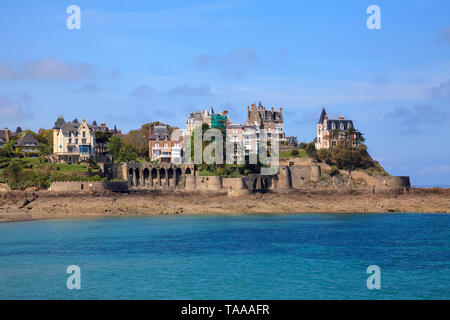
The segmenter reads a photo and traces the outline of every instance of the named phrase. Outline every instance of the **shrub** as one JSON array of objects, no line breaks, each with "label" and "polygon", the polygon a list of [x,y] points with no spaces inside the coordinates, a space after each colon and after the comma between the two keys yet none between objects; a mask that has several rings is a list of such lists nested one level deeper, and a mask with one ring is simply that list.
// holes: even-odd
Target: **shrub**
[{"label": "shrub", "polygon": [[335,166],[332,166],[329,172],[329,174],[331,177],[339,175],[340,173],[339,169]]},{"label": "shrub", "polygon": [[298,156],[299,154],[299,150],[296,148],[291,151],[291,156]]}]

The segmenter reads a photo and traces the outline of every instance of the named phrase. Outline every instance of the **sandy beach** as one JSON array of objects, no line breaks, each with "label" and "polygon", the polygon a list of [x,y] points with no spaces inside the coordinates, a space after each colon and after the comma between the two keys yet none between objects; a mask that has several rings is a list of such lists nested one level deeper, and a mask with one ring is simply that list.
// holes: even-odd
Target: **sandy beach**
[{"label": "sandy beach", "polygon": [[374,195],[366,191],[350,190],[305,190],[286,193],[257,193],[244,196],[231,198],[224,194],[190,194],[173,192],[164,194],[156,193],[82,193],[74,194],[54,193],[46,191],[28,192],[14,191],[0,194],[0,222],[24,221],[28,220],[85,217],[173,214],[238,214],[261,213],[346,213],[361,212],[365,213],[388,212],[407,212],[450,213],[450,189],[433,188],[435,189],[413,189],[408,192],[385,192]]}]

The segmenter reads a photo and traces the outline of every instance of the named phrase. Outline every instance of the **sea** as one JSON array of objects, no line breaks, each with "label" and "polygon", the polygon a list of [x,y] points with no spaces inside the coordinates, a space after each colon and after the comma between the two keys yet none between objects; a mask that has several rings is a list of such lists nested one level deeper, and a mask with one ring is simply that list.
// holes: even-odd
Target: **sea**
[{"label": "sea", "polygon": [[0,224],[0,299],[287,299],[292,300],[315,299],[450,299],[450,214],[401,213],[359,214],[315,214],[215,215],[172,215],[31,221]]}]

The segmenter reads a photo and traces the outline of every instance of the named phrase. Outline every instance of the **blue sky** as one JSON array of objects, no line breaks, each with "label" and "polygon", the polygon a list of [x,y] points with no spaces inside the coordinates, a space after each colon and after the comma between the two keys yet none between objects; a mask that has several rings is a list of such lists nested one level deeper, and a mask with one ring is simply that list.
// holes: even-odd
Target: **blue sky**
[{"label": "blue sky", "polygon": [[[266,107],[284,107],[286,135],[296,135],[300,141],[312,141],[322,105],[326,107],[329,116],[343,115],[354,120],[355,126],[364,133],[370,153],[393,175],[410,175],[414,185],[450,185],[450,17],[450,3],[446,0],[346,1],[305,0],[301,1],[91,1],[18,1],[0,4],[0,127],[37,129],[41,127],[51,128],[59,113],[69,120],[76,117],[116,125],[125,132],[146,122],[158,120],[184,128],[188,112],[213,106],[217,110],[228,109],[233,122],[245,122],[246,106],[261,100]],[[66,28],[67,8],[71,3],[81,7],[81,30],[70,30]],[[377,4],[381,10],[381,30],[367,30],[367,6]]]}]

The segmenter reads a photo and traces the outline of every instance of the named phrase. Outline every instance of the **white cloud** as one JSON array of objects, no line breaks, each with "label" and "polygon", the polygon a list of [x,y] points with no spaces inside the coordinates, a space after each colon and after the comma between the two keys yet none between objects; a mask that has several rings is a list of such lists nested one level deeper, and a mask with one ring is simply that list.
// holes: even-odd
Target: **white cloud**
[{"label": "white cloud", "polygon": [[432,97],[440,99],[449,100],[450,100],[450,80],[446,80],[448,81],[442,83],[439,85],[429,89],[428,92]]},{"label": "white cloud", "polygon": [[424,174],[441,174],[450,173],[450,165],[440,165],[436,166],[429,166],[422,170],[421,173]]},{"label": "white cloud", "polygon": [[16,121],[23,118],[27,118],[31,116],[30,112],[27,112],[23,107],[21,103],[13,101],[6,97],[0,95],[0,118],[1,120],[12,121]]},{"label": "white cloud", "polygon": [[0,62],[0,78],[2,78],[10,81],[19,80],[48,80],[67,81],[71,81],[88,78],[92,76],[92,68],[90,64],[86,63],[71,63],[60,59],[52,58],[46,58],[44,59],[40,59],[28,60],[24,62],[15,70],[13,66],[6,63]]},{"label": "white cloud", "polygon": [[186,96],[190,97],[197,96],[203,96],[210,95],[212,94],[210,85],[200,85],[196,87],[195,86],[191,86],[187,84],[185,84],[174,88],[169,91],[168,94],[170,96]]},{"label": "white cloud", "polygon": [[136,87],[130,94],[131,96],[138,99],[145,98],[150,98],[156,95],[158,92],[157,90],[151,87],[147,84],[146,84]]},{"label": "white cloud", "polygon": [[194,58],[194,63],[197,67],[202,68],[211,67],[216,68],[225,75],[230,75],[239,78],[241,77],[250,70],[256,65],[258,61],[258,57],[256,53],[253,49],[245,47],[238,47],[229,53],[222,56],[218,56],[209,54],[202,54]]}]

